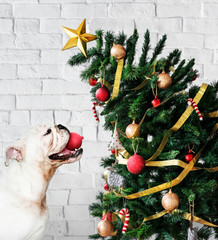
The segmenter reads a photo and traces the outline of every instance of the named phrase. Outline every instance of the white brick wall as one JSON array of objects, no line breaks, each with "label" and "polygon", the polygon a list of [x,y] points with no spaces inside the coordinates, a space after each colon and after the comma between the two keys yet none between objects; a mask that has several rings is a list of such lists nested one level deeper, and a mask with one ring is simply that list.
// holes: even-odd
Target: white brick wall
[{"label": "white brick wall", "polygon": [[[95,195],[98,190],[103,190],[104,181],[100,179],[103,170],[99,165],[100,158],[108,154],[107,145],[110,139],[110,134],[102,129],[103,118],[98,126],[93,116],[89,92],[90,87],[80,82],[79,76],[82,66],[71,69],[66,63],[72,53],[80,52],[76,48],[62,52],[61,50],[68,38],[61,28],[61,25],[76,29],[83,18],[87,17],[87,32],[94,33],[96,29],[113,30],[117,33],[122,30],[130,36],[135,25],[140,33],[139,45],[142,45],[142,33],[149,27],[154,47],[158,39],[163,33],[168,33],[168,40],[164,54],[176,47],[183,50],[183,57],[190,59],[194,57],[201,75],[196,81],[196,84],[208,83],[218,78],[218,0],[211,1],[207,0],[125,0],[121,1],[115,0],[0,0],[0,154],[1,160],[0,167],[3,168],[2,151],[7,144],[24,135],[31,126],[41,122],[60,123],[68,126],[72,131],[76,131],[84,136],[84,153],[80,168],[78,163],[60,168],[52,180],[48,192],[48,202],[50,209],[50,221],[48,230],[43,240],[88,240],[87,234],[96,233],[96,222],[89,216],[88,205],[95,200]],[[95,43],[88,43],[89,48]]]}]

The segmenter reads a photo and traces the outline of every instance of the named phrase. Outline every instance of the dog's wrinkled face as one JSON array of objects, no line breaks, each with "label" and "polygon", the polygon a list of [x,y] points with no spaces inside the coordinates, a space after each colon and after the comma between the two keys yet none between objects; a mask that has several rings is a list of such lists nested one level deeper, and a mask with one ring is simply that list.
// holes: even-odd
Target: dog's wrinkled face
[{"label": "dog's wrinkled face", "polygon": [[15,143],[10,147],[8,149],[6,153],[6,159],[14,159],[18,161],[25,161],[28,163],[35,164],[45,162],[53,166],[57,167],[65,163],[71,163],[80,160],[82,153],[82,149],[74,150],[76,151],[71,151],[65,148],[68,142],[70,134],[69,130],[65,127],[59,124],[55,126],[41,125],[34,128],[30,132],[25,140],[20,140]]}]

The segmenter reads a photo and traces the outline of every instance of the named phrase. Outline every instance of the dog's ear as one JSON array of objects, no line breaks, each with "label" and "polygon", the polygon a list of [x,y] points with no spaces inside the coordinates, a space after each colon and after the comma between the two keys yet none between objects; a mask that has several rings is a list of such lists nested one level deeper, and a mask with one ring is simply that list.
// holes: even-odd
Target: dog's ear
[{"label": "dog's ear", "polygon": [[7,148],[6,151],[5,156],[6,154],[6,158],[5,165],[8,166],[9,166],[10,162],[10,160],[22,161],[24,157],[25,153],[25,140],[23,139],[19,139],[21,140],[18,140]]}]

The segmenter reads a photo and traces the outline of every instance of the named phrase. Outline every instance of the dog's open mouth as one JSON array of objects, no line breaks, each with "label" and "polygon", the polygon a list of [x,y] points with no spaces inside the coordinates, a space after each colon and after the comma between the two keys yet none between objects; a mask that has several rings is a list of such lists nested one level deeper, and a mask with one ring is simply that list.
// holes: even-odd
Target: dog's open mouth
[{"label": "dog's open mouth", "polygon": [[64,150],[59,153],[53,154],[49,156],[49,159],[54,160],[58,160],[63,161],[67,160],[71,158],[75,158],[82,154],[83,153],[83,149],[81,148],[73,151],[69,150],[66,147]]}]

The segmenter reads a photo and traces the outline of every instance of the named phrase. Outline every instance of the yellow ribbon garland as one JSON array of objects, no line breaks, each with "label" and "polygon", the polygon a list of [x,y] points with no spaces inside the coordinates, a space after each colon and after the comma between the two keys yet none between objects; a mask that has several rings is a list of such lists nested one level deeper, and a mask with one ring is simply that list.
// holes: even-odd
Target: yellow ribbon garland
[{"label": "yellow ribbon garland", "polygon": [[124,60],[125,59],[122,59],[118,60],[118,62],[115,78],[114,85],[112,95],[112,100],[116,97],[118,96],[120,84],[121,77],[123,68]]},{"label": "yellow ribbon garland", "polygon": [[[159,167],[174,166],[178,166],[184,168],[188,165],[181,160],[177,159],[171,159],[173,160],[156,161],[152,161],[145,163],[146,167]],[[206,168],[194,167],[189,171],[204,170],[210,172],[214,172],[218,171],[218,165],[217,167],[210,168]],[[127,163],[128,159],[125,158],[120,155],[118,157],[119,162],[118,163],[123,165],[127,165]]]}]

